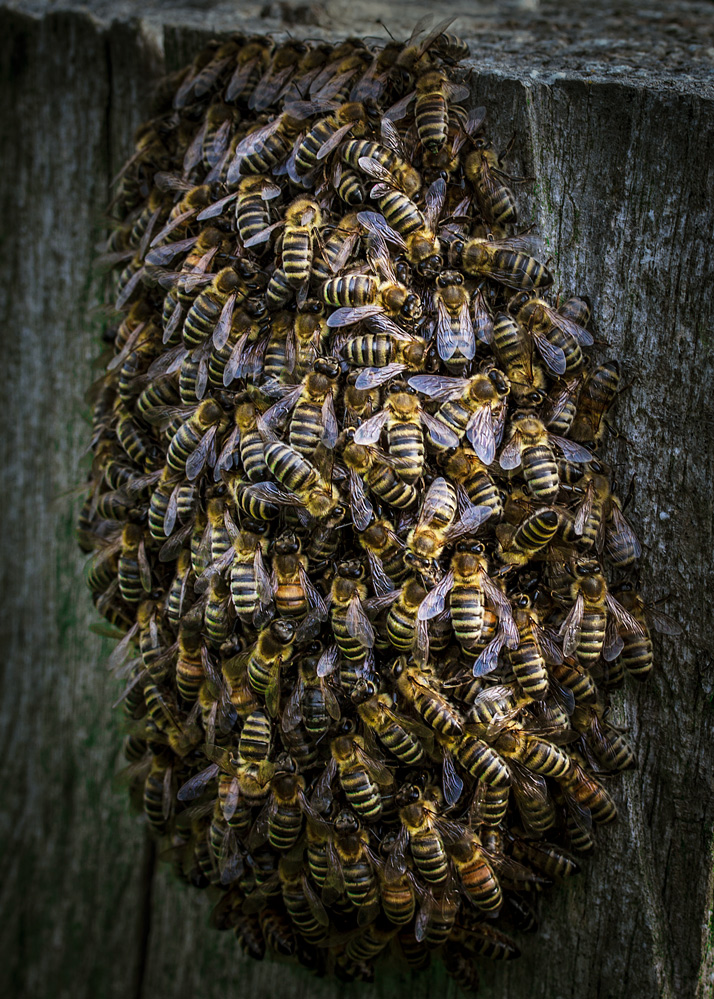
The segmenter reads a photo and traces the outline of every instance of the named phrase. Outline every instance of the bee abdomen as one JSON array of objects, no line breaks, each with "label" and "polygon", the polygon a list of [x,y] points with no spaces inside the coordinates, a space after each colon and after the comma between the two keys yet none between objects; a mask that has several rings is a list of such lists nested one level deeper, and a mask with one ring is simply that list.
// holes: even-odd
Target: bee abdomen
[{"label": "bee abdomen", "polygon": [[411,199],[399,191],[391,190],[379,200],[379,206],[389,225],[397,231],[401,236],[407,236],[425,226],[424,216]]},{"label": "bee abdomen", "polygon": [[282,255],[282,264],[287,282],[293,286],[302,284],[309,277],[312,258],[312,240],[308,229],[298,228],[286,232],[283,242]]},{"label": "bee abdomen", "polygon": [[604,640],[607,620],[606,614],[599,610],[590,610],[586,608],[583,613],[579,640],[576,649],[576,654],[581,663],[591,663],[598,659],[601,653]]},{"label": "bee abdomen", "polygon": [[441,838],[435,831],[426,830],[411,837],[410,844],[411,852],[420,874],[431,884],[441,884],[447,879],[449,870],[448,861]]},{"label": "bee abdomen", "polygon": [[378,735],[380,740],[404,765],[414,765],[424,758],[424,751],[417,738],[396,723],[390,723]]},{"label": "bee abdomen", "polygon": [[389,505],[399,508],[405,508],[413,504],[417,498],[417,493],[414,486],[402,480],[393,469],[383,465],[377,465],[370,470],[366,478],[369,488]]},{"label": "bee abdomen", "polygon": [[302,825],[302,812],[298,807],[292,807],[278,806],[270,818],[268,829],[268,838],[271,845],[278,850],[290,850],[299,837]]},{"label": "bee abdomen", "polygon": [[[376,297],[378,286],[377,280],[372,275],[354,274],[348,274],[333,278],[324,282],[322,286],[322,296],[325,303],[332,306],[360,306],[372,303]],[[390,340],[386,336],[384,340]]]},{"label": "bee abdomen", "polygon": [[382,803],[378,788],[372,781],[366,771],[361,766],[340,774],[340,782],[351,806],[365,821],[375,821],[382,812]]},{"label": "bee abdomen", "polygon": [[451,604],[452,626],[458,641],[465,648],[471,648],[478,643],[483,628],[484,612],[483,596],[479,587],[456,582],[453,587],[451,594]]},{"label": "bee abdomen", "polygon": [[558,468],[551,449],[548,445],[542,444],[527,448],[523,457],[523,474],[532,495],[543,502],[549,502],[556,499],[559,488]]},{"label": "bee abdomen", "polygon": [[653,651],[651,639],[647,636],[627,635],[624,640],[624,645],[620,657],[620,662],[635,679],[645,680],[651,670],[653,661]]},{"label": "bee abdomen", "polygon": [[423,471],[425,449],[421,428],[413,423],[399,423],[395,422],[387,427],[389,453],[393,457],[408,461],[410,466],[398,469],[398,475],[403,481],[413,484],[419,479]]},{"label": "bee abdomen", "polygon": [[520,762],[529,769],[544,776],[557,779],[567,773],[571,766],[570,758],[566,752],[553,744],[534,738],[529,738],[524,751],[519,757]]},{"label": "bee abdomen", "polygon": [[545,663],[534,641],[522,638],[518,648],[510,652],[510,660],[516,679],[524,694],[534,700],[542,700],[547,693],[549,685],[548,675],[545,667]]},{"label": "bee abdomen", "polygon": [[463,767],[473,776],[481,780],[486,784],[496,786],[505,786],[510,784],[510,774],[505,763],[497,752],[480,739],[472,737],[464,737],[459,743],[456,750],[456,757]]},{"label": "bee abdomen", "polygon": [[417,98],[415,114],[419,138],[423,145],[433,152],[437,152],[446,140],[448,128],[448,114],[445,99],[439,94],[428,94]]},{"label": "bee abdomen", "polygon": [[262,762],[269,754],[271,742],[271,724],[267,715],[263,711],[259,710],[250,714],[246,720],[240,735],[239,748],[240,757],[249,762]]}]

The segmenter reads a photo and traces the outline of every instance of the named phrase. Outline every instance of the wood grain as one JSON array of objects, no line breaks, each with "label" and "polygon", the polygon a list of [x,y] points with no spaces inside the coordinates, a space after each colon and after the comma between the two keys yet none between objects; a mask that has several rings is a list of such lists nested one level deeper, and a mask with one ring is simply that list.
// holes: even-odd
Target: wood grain
[{"label": "wood grain", "polygon": [[[161,73],[160,42],[169,67],[179,64],[205,36],[192,23],[183,27],[174,9],[168,29],[125,20],[106,25],[76,11],[34,17],[0,7],[2,272],[0,283],[3,412],[10,414],[1,437],[4,497],[0,568],[4,664],[0,727],[6,770],[0,841],[5,859],[0,930],[0,994],[28,997],[190,997],[335,995],[335,985],[279,964],[257,964],[240,957],[234,938],[207,928],[208,900],[174,882],[152,855],[141,824],[112,785],[121,736],[117,713],[109,710],[118,685],[100,665],[108,650],[87,630],[94,618],[72,532],[79,500],[67,494],[86,473],[87,407],[83,399],[99,347],[100,317],[86,315],[101,299],[101,277],[94,262],[111,178],[131,146],[132,131],[146,114],[150,85]],[[537,178],[518,195],[523,214],[544,236],[562,292],[590,295],[603,356],[618,356],[631,384],[620,400],[615,422],[628,438],[611,442],[609,454],[623,484],[636,475],[632,518],[646,545],[642,586],[652,599],[668,594],[687,631],[682,641],[657,642],[657,667],[648,684],[616,696],[619,714],[637,747],[640,769],[612,783],[622,820],[598,834],[598,852],[571,886],[549,891],[541,902],[541,931],[522,941],[524,957],[510,966],[484,966],[482,995],[488,999],[675,999],[714,995],[711,937],[713,793],[711,610],[714,453],[714,297],[713,278],[714,104],[705,85],[676,86],[626,74],[550,73],[533,77],[518,62],[518,40],[497,68],[479,34],[470,78],[474,102],[488,106],[491,130],[504,146],[515,130],[514,173]],[[457,993],[437,967],[415,980],[390,967],[371,995]]]}]

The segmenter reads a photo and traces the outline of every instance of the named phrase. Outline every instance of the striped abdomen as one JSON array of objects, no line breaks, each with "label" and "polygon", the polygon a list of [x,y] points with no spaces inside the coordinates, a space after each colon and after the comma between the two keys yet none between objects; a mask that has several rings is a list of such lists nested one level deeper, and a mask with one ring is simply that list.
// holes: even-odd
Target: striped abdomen
[{"label": "striped abdomen", "polygon": [[322,287],[322,295],[324,303],[334,306],[360,306],[373,303],[376,297],[378,288],[378,281],[374,276],[361,274],[346,274],[325,281]]},{"label": "striped abdomen", "polygon": [[268,826],[268,838],[271,845],[277,850],[289,850],[296,842],[300,834],[302,826],[302,811],[297,805],[278,802],[275,808],[270,814]]},{"label": "striped abdomen", "polygon": [[312,455],[321,441],[324,434],[324,429],[321,404],[308,401],[299,401],[294,409],[289,430],[289,442],[292,447],[306,458]]},{"label": "striped abdomen", "polygon": [[410,848],[412,856],[419,872],[425,880],[431,884],[441,884],[447,879],[449,871],[449,865],[443,842],[438,832],[430,829],[425,829],[412,835],[410,841]]},{"label": "striped abdomen", "polygon": [[367,473],[365,480],[369,488],[389,505],[403,509],[413,504],[416,500],[418,495],[415,486],[403,481],[394,469],[376,462]]},{"label": "striped abdomen", "polygon": [[246,558],[235,558],[232,564],[230,574],[230,584],[231,596],[235,610],[239,617],[250,619],[258,604],[258,597],[256,580],[254,568],[254,558],[252,554]]},{"label": "striped abdomen", "polygon": [[505,763],[499,754],[482,740],[469,735],[464,735],[457,745],[455,752],[456,757],[463,767],[473,776],[489,785],[504,786],[510,784],[510,773]]},{"label": "striped abdomen", "polygon": [[525,448],[522,455],[523,473],[527,484],[532,495],[543,502],[550,502],[556,499],[559,488],[559,481],[557,465],[551,447],[546,444],[539,444]]},{"label": "striped abdomen", "polygon": [[406,730],[396,722],[390,720],[377,733],[379,739],[386,747],[391,752],[405,765],[416,765],[424,756],[424,751],[417,737]]},{"label": "striped abdomen", "polygon": [[420,424],[414,421],[406,422],[390,419],[387,425],[388,450],[390,455],[409,462],[409,467],[400,468],[397,473],[403,481],[413,484],[422,476],[425,450],[422,430]]},{"label": "striped abdomen", "polygon": [[291,226],[285,230],[282,248],[282,266],[287,282],[292,286],[297,286],[302,284],[309,278],[312,261],[313,247],[312,227],[302,226]]},{"label": "striped abdomen", "polygon": [[583,613],[578,641],[575,653],[580,662],[586,665],[593,664],[601,655],[605,635],[607,620],[606,612],[597,608],[589,608],[586,603]]},{"label": "striped abdomen", "polygon": [[566,752],[553,744],[532,736],[527,736],[525,749],[518,756],[519,761],[530,770],[548,777],[559,778],[569,771],[571,764],[570,758]]},{"label": "striped abdomen", "polygon": [[420,141],[430,152],[438,152],[446,140],[448,131],[448,110],[446,102],[441,93],[427,93],[417,97],[415,109],[415,118]]},{"label": "striped abdomen", "polygon": [[484,607],[483,592],[480,586],[456,581],[452,589],[450,601],[452,622],[452,626],[457,639],[463,648],[472,649],[479,641],[483,627],[484,615]]},{"label": "striped abdomen", "polygon": [[653,650],[651,638],[648,629],[646,635],[640,635],[629,633],[623,636],[624,645],[620,657],[620,662],[635,679],[642,680],[646,679],[652,667],[653,661]]},{"label": "striped abdomen", "polygon": [[398,232],[401,236],[405,237],[416,231],[425,227],[425,220],[420,210],[408,196],[393,188],[385,195],[379,199],[379,208],[390,226]]},{"label": "striped abdomen", "polygon": [[376,891],[376,884],[373,871],[369,863],[361,859],[353,863],[343,863],[342,867],[345,885],[345,892],[350,901],[356,906],[370,905],[375,899]]},{"label": "striped abdomen", "polygon": [[[267,229],[271,223],[267,203],[259,192],[239,196],[236,206],[236,219],[240,238],[243,243]],[[253,252],[259,252],[262,244],[253,247]],[[268,245],[267,241],[264,245]]]},{"label": "striped abdomen", "polygon": [[358,815],[366,821],[373,821],[380,817],[382,810],[382,802],[378,787],[371,779],[366,769],[359,765],[341,768],[339,774],[340,783],[349,803]]},{"label": "striped abdomen", "polygon": [[331,612],[331,623],[335,641],[343,656],[348,660],[361,663],[366,658],[367,650],[349,631],[346,622],[347,608],[333,608]]}]

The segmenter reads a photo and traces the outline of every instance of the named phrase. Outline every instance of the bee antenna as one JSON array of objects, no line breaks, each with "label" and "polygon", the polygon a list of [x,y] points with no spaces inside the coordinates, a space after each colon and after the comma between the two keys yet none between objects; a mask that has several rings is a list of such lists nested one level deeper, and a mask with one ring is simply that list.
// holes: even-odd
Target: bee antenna
[{"label": "bee antenna", "polygon": [[375,21],[384,28],[392,41],[396,41],[396,40],[387,26],[380,18]]}]

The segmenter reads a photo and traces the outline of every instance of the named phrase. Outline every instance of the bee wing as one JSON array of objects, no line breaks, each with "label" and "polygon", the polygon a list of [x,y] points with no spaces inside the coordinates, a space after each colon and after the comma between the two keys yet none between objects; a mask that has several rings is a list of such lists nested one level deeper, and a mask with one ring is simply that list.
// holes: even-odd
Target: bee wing
[{"label": "bee wing", "polygon": [[184,546],[191,533],[193,525],[188,524],[165,542],[159,552],[159,562],[169,562],[174,561]]},{"label": "bee wing", "polygon": [[445,600],[447,595],[453,587],[454,579],[454,570],[450,570],[437,585],[428,593],[419,606],[417,613],[417,621],[427,621],[439,615],[445,609]]},{"label": "bee wing", "polygon": [[359,426],[354,436],[355,443],[360,444],[373,444],[378,442],[382,431],[390,416],[389,411],[383,410],[373,416]]},{"label": "bee wing", "polygon": [[557,375],[564,375],[567,364],[565,354],[561,347],[550,342],[545,335],[535,330],[531,330],[531,336],[541,356],[550,370]]},{"label": "bee wing", "polygon": [[492,509],[485,505],[474,506],[473,504],[469,503],[456,523],[452,524],[446,531],[446,537],[449,542],[453,542],[459,538],[476,532],[481,525],[492,515]]},{"label": "bee wing", "polygon": [[462,393],[468,383],[467,379],[437,375],[416,375],[408,378],[408,384],[419,392],[440,401],[447,401]]},{"label": "bee wing", "polygon": [[[359,223],[372,235],[379,235],[385,240],[403,250],[407,250],[407,245],[401,235],[394,230],[380,213],[369,211],[361,211],[357,216]],[[373,176],[377,176],[376,169],[388,173],[377,161],[362,156],[359,161],[362,168]]]},{"label": "bee wing", "polygon": [[595,494],[593,483],[590,480],[588,483],[584,497],[578,508],[574,523],[574,532],[580,536],[583,534],[586,524],[592,513]]},{"label": "bee wing", "polygon": [[178,301],[163,331],[162,342],[165,346],[169,341],[178,327],[183,317],[183,309]]},{"label": "bee wing", "polygon": [[232,563],[235,557],[235,550],[232,546],[214,562],[199,576],[194,585],[194,588],[197,593],[204,593],[208,591],[212,580],[218,576],[222,576],[225,571]]},{"label": "bee wing", "polygon": [[563,639],[563,653],[567,656],[573,655],[577,646],[579,640],[584,608],[584,599],[582,593],[578,593],[575,603],[571,609],[560,627],[559,634]]},{"label": "bee wing", "polygon": [[299,507],[303,506],[298,497],[293,494],[281,489],[275,483],[269,482],[258,482],[256,483],[251,483],[247,490],[249,495],[266,502],[289,507]]},{"label": "bee wing", "polygon": [[486,675],[492,672],[498,667],[500,651],[505,643],[505,634],[500,630],[495,637],[487,645],[479,655],[473,665],[472,671],[474,677],[478,677]]},{"label": "bee wing", "polygon": [[437,299],[437,324],[436,331],[438,355],[443,361],[449,361],[453,356],[459,345],[459,329],[453,320],[451,314],[440,296]]},{"label": "bee wing", "polygon": [[646,634],[645,626],[639,621],[628,611],[608,592],[605,599],[606,605],[623,630],[628,633],[644,637]]},{"label": "bee wing", "polygon": [[260,56],[256,55],[253,59],[247,60],[241,64],[239,63],[226,89],[225,98],[226,102],[231,103],[243,92],[260,60]]},{"label": "bee wing", "polygon": [[428,229],[435,231],[439,219],[443,211],[446,199],[446,182],[442,176],[431,184],[426,193],[425,200],[425,222]]},{"label": "bee wing", "polygon": [[386,122],[392,122],[401,120],[406,116],[409,106],[416,97],[416,91],[414,90],[403,97],[384,112],[384,116],[381,127],[382,137],[386,145],[402,156],[404,155],[403,143],[401,142],[401,138],[395,128],[384,127]]},{"label": "bee wing", "polygon": [[431,440],[437,447],[454,448],[458,446],[459,440],[458,435],[442,421],[423,410],[420,410],[420,418],[427,430]]},{"label": "bee wing", "polygon": [[333,152],[340,143],[356,125],[357,121],[351,121],[337,129],[320,148],[317,153],[316,160],[322,161]]},{"label": "bee wing", "polygon": [[405,370],[407,366],[401,363],[394,362],[382,367],[372,367],[362,369],[355,382],[355,387],[360,390],[369,390],[380,386],[398,375]]},{"label": "bee wing", "polygon": [[216,776],[219,772],[219,767],[216,763],[212,763],[211,765],[192,777],[182,785],[177,794],[178,800],[184,802],[192,801],[203,793],[206,787]]},{"label": "bee wing", "polygon": [[[479,459],[486,465],[491,465],[495,459],[496,451],[496,441],[491,406],[487,403],[480,406],[470,418],[466,428],[466,435]],[[503,468],[503,459],[504,451],[501,456],[501,463]]]},{"label": "bee wing", "polygon": [[506,643],[511,650],[517,648],[519,643],[519,634],[512,615],[512,607],[509,599],[492,581],[485,570],[480,571],[480,582],[486,596],[495,608],[500,622],[500,627],[504,630]]},{"label": "bee wing", "polygon": [[229,296],[222,309],[220,315],[213,332],[212,341],[216,350],[221,350],[227,342],[230,335],[233,316],[236,300],[236,293],[234,292]]},{"label": "bee wing", "polygon": [[617,565],[621,560],[621,552],[623,548],[629,549],[635,560],[641,556],[641,545],[637,536],[618,505],[613,502],[610,511],[610,517],[606,529],[605,546],[612,562]]},{"label": "bee wing", "polygon": [[452,806],[457,803],[463,790],[464,785],[463,781],[456,771],[452,755],[446,750],[444,750],[442,764],[442,786],[445,800],[448,806]]},{"label": "bee wing", "polygon": [[424,498],[417,525],[417,528],[428,525],[440,511],[442,495],[445,488],[453,491],[453,487],[450,486],[443,477],[439,476],[432,483]]},{"label": "bee wing", "polygon": [[549,438],[561,451],[566,459],[571,462],[578,463],[585,463],[592,460],[592,454],[588,449],[565,438],[555,435],[549,433]]},{"label": "bee wing", "polygon": [[303,679],[299,677],[292,693],[283,711],[281,719],[281,727],[284,732],[288,732],[294,730],[303,722],[301,704],[301,700],[304,689]]},{"label": "bee wing", "polygon": [[368,247],[366,253],[367,259],[374,272],[385,280],[390,282],[397,283],[397,279],[393,267],[386,242],[381,233],[373,233]]},{"label": "bee wing", "polygon": [[409,840],[409,832],[403,824],[387,857],[384,870],[386,882],[393,882],[398,880],[407,872],[406,850]]},{"label": "bee wing", "polygon": [[163,530],[166,537],[171,535],[175,526],[178,514],[178,497],[180,489],[180,483],[177,483],[172,492],[168,502],[163,522]]},{"label": "bee wing", "polygon": [[373,778],[378,784],[390,786],[394,783],[394,779],[388,766],[387,766],[370,755],[356,743],[354,743],[355,754]]},{"label": "bee wing", "polygon": [[306,570],[301,566],[299,570],[299,575],[301,584],[305,593],[309,608],[322,621],[326,621],[329,613],[328,608],[321,594],[310,580]]},{"label": "bee wing", "polygon": [[562,315],[556,311],[548,308],[547,313],[548,317],[554,326],[572,337],[582,346],[591,346],[594,342],[594,338],[588,331],[572,320]]},{"label": "bee wing", "polygon": [[347,609],[346,618],[346,625],[348,633],[360,643],[365,648],[373,648],[375,641],[375,634],[371,623],[365,612],[360,598],[358,594],[354,593],[351,598]]},{"label": "bee wing", "polygon": [[475,355],[476,347],[474,331],[470,312],[470,308],[468,298],[463,303],[460,310],[459,318],[458,348],[466,359],[471,360]]},{"label": "bee wing", "polygon": [[545,629],[531,621],[531,628],[535,640],[546,662],[557,665],[563,663],[563,654],[562,650],[555,641],[555,636],[549,629]]},{"label": "bee wing", "polygon": [[381,559],[373,552],[368,549],[367,556],[370,567],[372,581],[375,592],[379,597],[391,593],[395,590],[395,584],[387,574],[384,569]]},{"label": "bee wing", "polygon": [[195,480],[201,472],[209,457],[210,451],[215,439],[218,427],[214,425],[205,433],[196,450],[191,453],[186,463],[186,475],[189,481]]},{"label": "bee wing", "polygon": [[520,435],[516,433],[502,451],[499,460],[500,467],[505,470],[516,469],[521,463],[521,446]]},{"label": "bee wing", "polygon": [[270,431],[272,431],[281,424],[289,412],[295,407],[303,392],[303,386],[301,384],[287,390],[280,400],[267,410],[259,419],[260,426]]},{"label": "bee wing", "polygon": [[544,424],[548,426],[562,413],[568,403],[575,398],[580,384],[581,378],[576,378],[570,380],[562,386],[556,394],[548,396],[541,417]]},{"label": "bee wing", "polygon": [[341,246],[330,267],[333,274],[336,274],[343,269],[351,256],[359,238],[359,234],[355,232],[350,232],[344,239]]},{"label": "bee wing", "polygon": [[372,506],[367,497],[362,480],[356,472],[351,469],[349,473],[350,491],[350,502],[354,525],[358,531],[365,531],[373,519],[374,513]]},{"label": "bee wing", "polygon": [[122,289],[118,295],[115,302],[115,310],[122,311],[130,299],[137,286],[143,278],[144,274],[144,268],[140,267],[134,274]]},{"label": "bee wing", "polygon": [[268,138],[282,126],[282,117],[278,115],[276,119],[246,136],[236,146],[233,159],[230,164],[227,172],[226,181],[229,186],[236,186],[240,179],[241,166],[244,159],[262,146]]},{"label": "bee wing", "polygon": [[333,328],[355,324],[380,313],[384,311],[382,306],[375,304],[370,304],[361,306],[337,308],[327,319],[327,326]]},{"label": "bee wing", "polygon": [[142,539],[138,546],[137,557],[140,579],[143,588],[146,593],[150,593],[152,588],[152,581],[151,568],[146,553],[144,540]]},{"label": "bee wing", "polygon": [[336,669],[340,659],[339,648],[335,645],[331,645],[323,652],[318,662],[316,669],[317,675],[322,678],[332,674]]},{"label": "bee wing", "polygon": [[222,214],[225,207],[238,197],[238,192],[233,192],[210,205],[201,211],[197,216],[197,221],[204,221]]},{"label": "bee wing", "polygon": [[179,253],[193,245],[198,240],[196,236],[161,245],[167,236],[177,228],[190,219],[197,213],[196,209],[192,208],[181,213],[167,223],[151,241],[150,246],[152,251],[156,248],[156,253],[151,252],[145,257],[145,262],[162,266],[174,259]]},{"label": "bee wing", "polygon": [[198,130],[185,152],[182,165],[184,175],[188,175],[191,171],[202,159],[202,150],[207,128],[207,122],[204,122],[203,126]]},{"label": "bee wing", "polygon": [[647,607],[646,611],[649,623],[658,633],[662,634],[675,636],[681,634],[683,629],[675,619],[654,607]]}]

